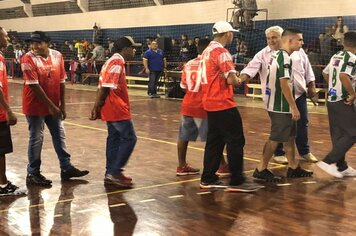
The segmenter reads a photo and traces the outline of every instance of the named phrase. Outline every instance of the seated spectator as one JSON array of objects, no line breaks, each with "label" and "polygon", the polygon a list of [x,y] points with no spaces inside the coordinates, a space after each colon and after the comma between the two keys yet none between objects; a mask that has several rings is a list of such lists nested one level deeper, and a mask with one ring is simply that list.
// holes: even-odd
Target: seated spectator
[{"label": "seated spectator", "polygon": [[190,58],[189,49],[188,36],[186,34],[182,34],[181,36],[181,40],[180,55],[182,61],[188,61]]},{"label": "seated spectator", "polygon": [[197,51],[197,47],[192,39],[189,39],[188,41],[188,45],[189,59],[192,59],[197,57],[198,55]]},{"label": "seated spectator", "polygon": [[321,64],[326,65],[328,64],[330,59],[338,50],[337,44],[337,40],[331,36],[333,31],[331,27],[326,27],[325,32],[325,34],[321,35],[320,40],[321,61]]},{"label": "seated spectator", "polygon": [[333,32],[333,35],[332,35],[337,41],[338,45],[340,45],[343,43],[341,42],[344,37],[344,34],[349,31],[349,29],[345,24],[344,26],[344,21],[342,16],[338,16],[335,24],[332,28]]}]

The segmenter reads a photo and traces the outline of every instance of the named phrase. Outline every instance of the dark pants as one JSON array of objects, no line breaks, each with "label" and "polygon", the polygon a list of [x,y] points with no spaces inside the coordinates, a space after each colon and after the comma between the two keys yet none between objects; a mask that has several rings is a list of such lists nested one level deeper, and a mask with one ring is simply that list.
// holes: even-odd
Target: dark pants
[{"label": "dark pants", "polygon": [[[296,104],[298,109],[300,113],[300,118],[297,122],[296,143],[297,149],[300,156],[305,155],[309,153],[310,153],[310,147],[308,143],[308,125],[309,121],[308,119],[307,98],[306,93],[305,93],[297,99],[296,100]],[[281,156],[285,155],[285,153],[283,149],[283,144],[279,143],[276,150],[274,154],[276,156]]]},{"label": "dark pants", "polygon": [[327,106],[328,110],[330,133],[333,145],[332,149],[324,159],[323,161],[329,164],[336,163],[339,171],[346,170],[348,167],[345,158],[346,153],[356,142],[356,110],[352,107],[347,105],[342,101],[337,102],[328,102]]},{"label": "dark pants", "polygon": [[237,185],[242,184],[245,180],[243,173],[243,154],[244,156],[243,148],[245,144],[245,140],[243,130],[242,120],[237,108],[232,108],[227,110],[212,112],[208,112],[208,133],[204,156],[204,169],[202,174],[201,181],[205,183],[211,183],[218,180],[218,176],[215,174],[218,169],[225,144],[227,149],[227,155],[231,176],[230,185]]},{"label": "dark pants", "polygon": [[148,90],[148,95],[152,95],[157,94],[157,84],[162,73],[162,71],[150,71],[149,75]]},{"label": "dark pants", "polygon": [[135,146],[137,139],[133,125],[131,120],[125,120],[123,121],[111,122],[107,122],[108,132],[106,151],[106,174],[115,175],[119,174],[128,161]]}]

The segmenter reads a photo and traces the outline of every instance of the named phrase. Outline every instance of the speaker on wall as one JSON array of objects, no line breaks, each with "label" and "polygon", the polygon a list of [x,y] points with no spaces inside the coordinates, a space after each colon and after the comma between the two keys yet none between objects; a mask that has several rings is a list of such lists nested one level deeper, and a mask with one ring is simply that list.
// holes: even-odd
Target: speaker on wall
[{"label": "speaker on wall", "polygon": [[170,51],[172,48],[172,41],[171,37],[162,37],[158,38],[158,47],[164,51]]}]

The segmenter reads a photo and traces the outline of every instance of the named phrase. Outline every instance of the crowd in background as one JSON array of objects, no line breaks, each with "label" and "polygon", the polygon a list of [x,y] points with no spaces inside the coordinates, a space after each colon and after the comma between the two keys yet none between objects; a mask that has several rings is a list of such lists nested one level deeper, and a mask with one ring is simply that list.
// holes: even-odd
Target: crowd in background
[{"label": "crowd in background", "polygon": [[[64,67],[68,72],[69,78],[75,76],[78,83],[81,79],[81,73],[99,73],[102,65],[111,55],[114,39],[108,38],[107,39],[94,42],[86,39],[66,40],[62,42],[51,42],[49,47],[57,50],[61,52],[66,62]],[[326,27],[324,32],[321,32],[319,36],[313,40],[307,45],[303,45],[312,65],[326,65],[330,57],[335,53],[342,48],[341,44],[344,34],[350,29],[344,24],[343,17],[340,16],[336,18],[336,24]],[[197,44],[201,38],[210,38],[210,35],[191,37],[183,33],[179,39],[168,37],[169,43],[160,43],[161,36],[158,34],[154,36],[147,36],[136,54],[134,61],[141,61],[144,53],[149,47],[150,42],[154,40],[159,41],[159,47],[163,49],[166,58],[168,62],[186,62],[197,56]],[[20,62],[21,57],[29,50],[29,45],[19,40],[14,34],[10,34],[10,42],[4,53],[5,58],[7,58],[7,64],[9,75],[16,77],[22,77]],[[249,40],[242,34],[238,34],[229,50],[233,56],[235,63],[247,64],[253,56],[255,50],[251,50],[254,45],[249,45]],[[313,67],[318,82],[322,82],[321,67]]]}]

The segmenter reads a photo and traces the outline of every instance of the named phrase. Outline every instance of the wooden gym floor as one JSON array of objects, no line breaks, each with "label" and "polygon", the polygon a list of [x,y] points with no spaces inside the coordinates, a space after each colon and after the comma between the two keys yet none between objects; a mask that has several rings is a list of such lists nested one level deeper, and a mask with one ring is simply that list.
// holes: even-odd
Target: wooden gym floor
[{"label": "wooden gym floor", "polygon": [[[313,165],[302,162],[303,166],[316,171],[313,178],[293,180],[287,180],[280,184],[268,184],[256,194],[230,193],[222,191],[208,191],[199,189],[199,176],[176,177],[175,172],[177,164],[176,142],[180,117],[180,100],[151,99],[144,96],[145,92],[130,91],[133,120],[138,137],[138,141],[125,173],[133,177],[135,184],[134,189],[126,190],[104,186],[106,126],[102,121],[89,121],[89,115],[95,95],[95,87],[67,85],[67,92],[66,96],[68,117],[65,122],[67,145],[72,157],[72,163],[79,168],[91,170],[86,178],[61,183],[59,165],[47,130],[45,134],[45,142],[42,153],[42,174],[54,181],[51,189],[28,188],[27,197],[12,197],[0,198],[0,235],[200,235],[356,235],[356,177],[337,180],[325,175]],[[259,160],[264,142],[268,137],[270,125],[266,111],[262,109],[262,102],[238,96],[237,101],[243,120],[246,139],[245,154],[245,174],[250,178]],[[10,87],[11,103],[20,121],[12,130],[14,153],[7,156],[7,175],[12,182],[25,188],[28,135],[26,119],[21,113],[22,84],[11,82]],[[310,106],[310,143],[312,151],[319,159],[326,155],[331,145],[325,106],[314,107]],[[202,168],[204,143],[191,143],[186,160],[194,166]],[[356,146],[347,155],[350,164],[356,167]],[[271,163],[274,172],[284,175],[286,170],[284,166]]]}]

